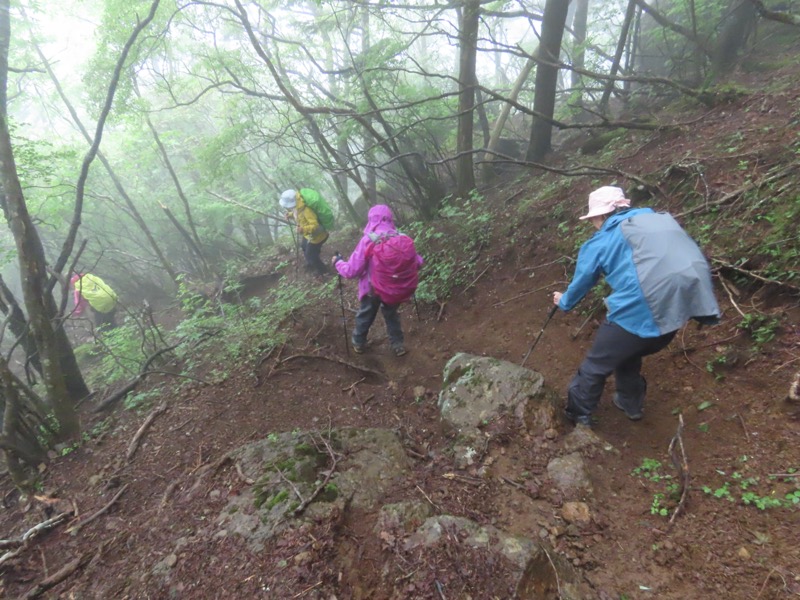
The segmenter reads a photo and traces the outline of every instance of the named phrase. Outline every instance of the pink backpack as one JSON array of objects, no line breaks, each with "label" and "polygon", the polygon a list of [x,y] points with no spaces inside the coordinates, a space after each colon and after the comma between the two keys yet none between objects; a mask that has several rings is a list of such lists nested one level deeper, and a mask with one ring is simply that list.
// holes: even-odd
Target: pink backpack
[{"label": "pink backpack", "polygon": [[406,235],[392,232],[381,234],[368,234],[373,243],[367,249],[366,256],[370,266],[370,281],[373,291],[385,304],[392,305],[409,300],[413,295],[418,285],[418,274],[417,253],[412,239]]}]

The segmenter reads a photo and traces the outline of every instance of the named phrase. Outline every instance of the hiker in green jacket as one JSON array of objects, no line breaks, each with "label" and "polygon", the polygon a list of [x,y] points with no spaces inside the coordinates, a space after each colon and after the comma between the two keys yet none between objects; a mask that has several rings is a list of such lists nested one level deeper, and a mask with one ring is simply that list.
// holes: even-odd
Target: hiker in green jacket
[{"label": "hiker in green jacket", "polygon": [[96,327],[106,326],[113,329],[116,325],[115,316],[118,298],[115,292],[99,277],[89,274],[76,273],[69,281],[73,286],[73,295],[74,305],[73,316],[80,316],[88,305],[93,315]]}]

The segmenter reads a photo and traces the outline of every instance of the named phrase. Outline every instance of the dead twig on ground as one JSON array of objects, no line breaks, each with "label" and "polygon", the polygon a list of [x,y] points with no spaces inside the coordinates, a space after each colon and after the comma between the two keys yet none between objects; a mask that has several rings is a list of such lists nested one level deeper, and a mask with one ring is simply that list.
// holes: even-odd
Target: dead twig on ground
[{"label": "dead twig on ground", "polygon": [[553,570],[555,577],[557,588],[558,599],[562,599],[562,594],[559,575],[558,571],[549,553],[546,548],[542,545],[542,550],[544,551]]},{"label": "dead twig on ground", "polygon": [[167,410],[168,406],[164,403],[156,408],[150,413],[136,433],[130,443],[126,455],[126,460],[130,461],[138,449],[140,441],[157,416],[158,416]]},{"label": "dead twig on ground", "polygon": [[346,366],[358,371],[375,375],[384,379],[385,374],[338,358],[323,355],[307,354],[295,354],[279,361],[276,365],[276,367],[286,363],[290,361],[304,358],[309,359],[314,359],[325,360]]},{"label": "dead twig on ground", "polygon": [[354,392],[357,385],[365,381],[366,377],[362,377],[362,378],[356,381],[350,385],[341,389],[342,392]]},{"label": "dead twig on ground", "polygon": [[732,305],[739,314],[745,319],[745,313],[741,310],[736,302],[733,297],[733,293],[729,286],[726,282],[725,278],[720,275],[718,275],[721,284],[723,288],[726,292]]},{"label": "dead twig on ground", "polygon": [[513,297],[496,303],[492,305],[494,309],[495,308],[501,306],[518,299],[540,291],[541,291],[558,284],[565,283],[563,282],[555,282],[545,286],[532,290],[525,292]]},{"label": "dead twig on ground", "polygon": [[308,592],[314,589],[319,586],[324,582],[320,581],[315,584],[311,586],[308,587],[302,591],[291,597],[294,599],[298,598],[304,595]]},{"label": "dead twig on ground", "polygon": [[75,536],[81,528],[103,515],[110,509],[129,487],[130,486],[126,482],[108,503],[99,510],[82,521],[67,529],[67,532]]},{"label": "dead twig on ground", "polygon": [[438,302],[438,300],[437,299],[437,304],[439,304],[440,308],[440,309],[437,315],[437,322],[439,322],[440,321],[446,305],[446,301],[444,302]]},{"label": "dead twig on ground", "polygon": [[534,270],[557,263],[565,259],[569,261],[575,261],[571,257],[561,256],[559,258],[549,262],[534,266],[530,267],[525,267],[518,270],[518,272],[521,272],[530,270]]},{"label": "dead twig on ground", "polygon": [[744,420],[741,414],[737,412],[737,416],[742,426],[745,436],[746,440],[748,444],[750,443],[750,439],[748,431]]},{"label": "dead twig on ground", "polygon": [[439,508],[431,499],[419,485],[418,484],[414,486],[422,493],[422,494],[429,503],[437,510],[439,510]]},{"label": "dead twig on ground", "polygon": [[[671,460],[680,475],[681,485],[681,492],[680,499],[669,521],[669,525],[671,526],[680,512],[684,512],[688,496],[690,479],[688,463],[682,437],[684,426],[683,416],[679,413],[678,418],[678,427],[675,435],[670,442],[668,450]],[[679,457],[676,452],[676,448],[680,453]]]},{"label": "dead twig on ground", "polygon": [[510,485],[522,491],[525,491],[525,487],[522,485],[502,475],[499,479],[505,483]]},{"label": "dead twig on ground", "polygon": [[333,474],[335,472],[338,461],[337,456],[330,444],[330,440],[320,435],[320,439],[331,460],[332,464],[328,469],[324,479],[317,487],[312,494],[297,507],[294,510],[292,514],[296,517],[302,514],[311,502],[324,490]]},{"label": "dead twig on ground", "polygon": [[477,282],[489,269],[492,265],[493,264],[488,264],[484,269],[477,277],[460,292],[460,295],[462,295],[473,286],[477,283]]},{"label": "dead twig on ground", "polygon": [[439,580],[437,578],[435,581],[435,586],[439,595],[441,599],[442,600],[446,600],[446,598],[443,591],[443,587]]}]

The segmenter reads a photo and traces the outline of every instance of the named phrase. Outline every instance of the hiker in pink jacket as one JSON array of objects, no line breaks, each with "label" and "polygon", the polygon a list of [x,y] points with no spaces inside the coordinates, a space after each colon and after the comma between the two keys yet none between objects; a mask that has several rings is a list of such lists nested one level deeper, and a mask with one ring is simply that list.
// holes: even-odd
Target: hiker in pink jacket
[{"label": "hiker in pink jacket", "polygon": [[[413,295],[417,282],[417,273],[424,260],[415,251],[411,239],[396,230],[391,209],[385,205],[377,205],[370,208],[364,234],[347,261],[337,254],[331,261],[341,276],[348,279],[358,278],[358,293],[360,308],[355,317],[356,323],[351,342],[356,353],[363,353],[366,348],[368,332],[380,308],[385,321],[392,350],[397,357],[405,354],[404,339],[398,312],[399,304]],[[376,252],[376,246],[385,245],[392,248],[391,268],[395,270],[387,282],[373,281],[373,277],[383,273],[388,262],[377,263],[386,252]],[[383,300],[376,291],[376,287],[380,289],[388,302]]]}]

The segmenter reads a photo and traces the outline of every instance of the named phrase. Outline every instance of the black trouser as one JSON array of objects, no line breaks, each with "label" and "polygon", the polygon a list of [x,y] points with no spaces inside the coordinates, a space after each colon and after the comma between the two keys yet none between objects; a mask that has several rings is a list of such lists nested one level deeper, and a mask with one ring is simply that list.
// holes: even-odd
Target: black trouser
[{"label": "black trouser", "polygon": [[327,267],[320,258],[322,245],[327,241],[327,237],[321,242],[315,244],[310,242],[304,237],[301,244],[304,255],[306,267],[320,274],[327,274],[329,271]]},{"label": "black trouser", "polygon": [[404,338],[402,330],[398,311],[399,305],[385,305],[378,296],[367,295],[361,299],[360,308],[355,317],[355,326],[352,337],[353,344],[357,346],[364,346],[367,341],[367,334],[377,315],[379,307],[383,315],[390,343],[393,348],[403,345]]},{"label": "black trouser", "polygon": [[615,374],[616,388],[620,403],[632,412],[641,407],[646,389],[646,383],[640,373],[642,357],[658,352],[669,344],[677,332],[671,332],[655,338],[642,338],[631,333],[616,324],[604,321],[598,330],[592,345],[582,362],[568,389],[567,413],[572,419],[590,416],[597,406],[601,397],[606,379],[612,372]]},{"label": "black trouser", "polygon": [[99,328],[104,325],[106,329],[111,329],[116,327],[115,317],[116,307],[110,311],[105,313],[96,310],[90,306],[94,317],[95,326]]}]

